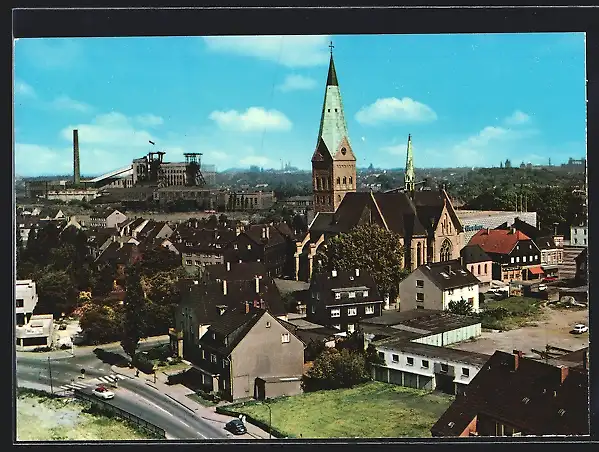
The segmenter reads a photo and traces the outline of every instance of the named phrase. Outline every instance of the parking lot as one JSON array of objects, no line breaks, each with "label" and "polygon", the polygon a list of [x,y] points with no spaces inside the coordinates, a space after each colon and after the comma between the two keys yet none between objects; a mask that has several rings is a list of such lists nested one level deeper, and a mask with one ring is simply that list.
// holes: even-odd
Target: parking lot
[{"label": "parking lot", "polygon": [[527,354],[532,354],[531,349],[543,350],[549,345],[571,350],[576,350],[589,346],[589,333],[575,335],[570,333],[574,324],[581,323],[589,326],[589,318],[588,309],[579,310],[571,308],[558,310],[545,307],[543,311],[543,319],[532,324],[536,326],[530,326],[503,332],[483,332],[480,338],[472,342],[468,341],[450,346],[454,348],[491,355],[497,350],[504,351],[510,353],[514,350],[520,350]]}]

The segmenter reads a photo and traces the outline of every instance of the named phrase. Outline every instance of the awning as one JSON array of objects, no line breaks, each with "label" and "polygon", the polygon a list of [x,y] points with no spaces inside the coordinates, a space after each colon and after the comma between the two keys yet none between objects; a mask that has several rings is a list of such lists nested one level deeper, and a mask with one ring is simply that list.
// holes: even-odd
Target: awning
[{"label": "awning", "polygon": [[544,273],[543,269],[539,266],[534,266],[536,267],[529,267],[528,269],[530,273],[538,275],[544,274]]}]

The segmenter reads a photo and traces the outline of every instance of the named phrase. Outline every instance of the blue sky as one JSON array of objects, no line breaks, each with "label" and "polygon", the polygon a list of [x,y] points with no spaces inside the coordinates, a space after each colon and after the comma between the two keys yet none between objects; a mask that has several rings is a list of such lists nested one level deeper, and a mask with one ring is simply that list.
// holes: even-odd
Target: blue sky
[{"label": "blue sky", "polygon": [[126,38],[20,39],[15,44],[15,173],[22,176],[72,172],[72,128],[79,128],[82,175],[92,175],[122,167],[152,150],[149,139],[166,152],[165,161],[181,161],[183,152],[203,152],[203,161],[222,169],[254,165],[281,168],[281,160],[308,170],[317,137],[329,60],[329,40],[333,41],[335,62],[352,146],[360,166],[395,168],[404,166],[407,135],[412,134],[416,167],[495,166],[508,157],[512,162],[559,163],[586,155],[585,56],[584,33],[567,34],[387,35]]}]

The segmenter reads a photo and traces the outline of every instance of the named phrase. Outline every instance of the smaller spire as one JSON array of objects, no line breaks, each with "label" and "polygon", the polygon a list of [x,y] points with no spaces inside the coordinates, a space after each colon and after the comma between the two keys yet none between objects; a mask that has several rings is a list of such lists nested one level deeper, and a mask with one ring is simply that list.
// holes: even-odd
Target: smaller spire
[{"label": "smaller spire", "polygon": [[333,49],[334,47],[332,41],[331,41],[329,45],[330,51],[330,63],[327,81],[327,86],[338,86],[338,82],[334,63],[333,56]]},{"label": "smaller spire", "polygon": [[404,176],[404,184],[406,192],[413,192],[415,189],[415,176],[413,162],[413,155],[411,139],[411,134],[409,134],[408,139],[406,159],[406,164]]}]

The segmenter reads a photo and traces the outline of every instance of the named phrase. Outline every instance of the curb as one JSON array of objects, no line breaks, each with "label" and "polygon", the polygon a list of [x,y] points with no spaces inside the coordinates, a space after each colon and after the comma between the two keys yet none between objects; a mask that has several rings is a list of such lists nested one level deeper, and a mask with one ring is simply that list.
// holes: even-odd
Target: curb
[{"label": "curb", "polygon": [[162,393],[174,401],[178,403],[185,408],[191,412],[195,414],[196,411],[186,405],[180,401],[176,399],[167,393],[165,392]]}]

